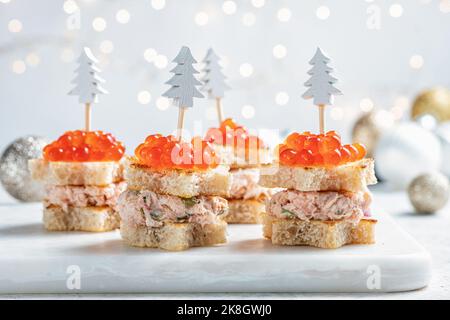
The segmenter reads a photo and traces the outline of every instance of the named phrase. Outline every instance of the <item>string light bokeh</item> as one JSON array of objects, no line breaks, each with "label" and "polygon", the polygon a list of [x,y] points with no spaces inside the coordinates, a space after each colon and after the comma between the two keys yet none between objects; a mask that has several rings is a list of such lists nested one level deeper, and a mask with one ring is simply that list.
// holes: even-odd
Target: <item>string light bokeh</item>
[{"label": "string light bokeh", "polygon": [[[90,46],[98,58],[109,94],[102,97],[94,109],[94,126],[114,132],[132,146],[151,131],[170,132],[175,125],[177,110],[161,95],[167,88],[165,82],[173,65],[171,60],[182,45],[188,45],[200,63],[210,45],[221,55],[223,70],[231,87],[223,101],[225,113],[250,127],[315,130],[317,113],[313,105],[301,98],[309,67],[308,62],[317,45],[332,57],[339,88],[345,95],[336,99],[335,106],[327,109],[328,125],[348,135],[350,124],[359,114],[381,108],[394,119],[404,118],[415,94],[421,89],[437,85],[450,86],[450,80],[442,70],[448,63],[450,28],[450,0],[398,0],[387,3],[380,0],[354,0],[339,4],[328,0],[319,2],[254,0],[213,0],[157,0],[137,1],[71,0],[53,1],[0,0],[0,59],[2,92],[1,101],[2,109],[0,147],[20,135],[31,133],[52,137],[67,129],[77,128],[82,121],[82,111],[76,100],[67,96],[80,48],[84,45]],[[214,101],[200,98],[186,116],[188,127],[196,120],[202,120],[205,128],[216,124]],[[369,20],[378,22],[377,28],[370,28]],[[376,6],[377,10],[369,11],[369,6]]]}]

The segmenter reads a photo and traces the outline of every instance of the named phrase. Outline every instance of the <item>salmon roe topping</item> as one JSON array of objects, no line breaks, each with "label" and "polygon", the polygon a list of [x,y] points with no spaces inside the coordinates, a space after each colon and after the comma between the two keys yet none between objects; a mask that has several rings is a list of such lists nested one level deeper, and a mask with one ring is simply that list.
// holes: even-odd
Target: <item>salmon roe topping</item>
[{"label": "salmon roe topping", "polygon": [[121,160],[125,153],[125,148],[121,142],[116,140],[116,139],[111,133],[104,133],[101,131],[89,131],[89,132],[77,130],[78,131],[69,131],[65,133],[57,140],[46,146],[43,151],[44,159],[54,162],[60,161],[67,162],[96,162],[119,161]]},{"label": "salmon roe topping", "polygon": [[214,168],[218,166],[219,160],[214,151],[210,143],[200,138],[202,137],[195,137],[189,142],[180,141],[175,137],[171,135],[167,136],[163,136],[159,134],[155,134],[147,137],[144,143],[140,144],[135,151],[135,156],[141,164],[151,167],[156,170],[169,169],[194,170],[206,170],[210,168]]},{"label": "salmon roe topping", "polygon": [[313,134],[309,132],[299,133],[295,132],[289,135],[285,140],[283,144],[277,146],[280,164],[290,166],[334,166],[356,161],[363,159],[366,154],[366,149],[363,144],[358,143],[342,145],[340,136],[334,131],[330,131],[325,134]]},{"label": "salmon roe topping", "polygon": [[225,146],[231,146],[235,148],[245,148],[246,150],[255,149],[265,148],[264,142],[259,137],[250,134],[248,129],[246,127],[239,125],[232,119],[228,118],[222,122],[219,128],[210,128],[207,132],[205,139],[208,142]]}]

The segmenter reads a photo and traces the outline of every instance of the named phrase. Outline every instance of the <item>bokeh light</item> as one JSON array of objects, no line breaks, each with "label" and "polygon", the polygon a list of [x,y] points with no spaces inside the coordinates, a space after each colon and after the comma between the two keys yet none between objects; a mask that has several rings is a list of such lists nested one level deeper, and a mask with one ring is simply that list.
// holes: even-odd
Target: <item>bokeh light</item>
[{"label": "bokeh light", "polygon": [[26,65],[24,61],[22,60],[16,60],[12,63],[11,67],[12,71],[16,74],[23,74],[26,70]]},{"label": "bokeh light", "polygon": [[36,53],[32,52],[27,55],[25,59],[26,63],[30,66],[33,67],[37,66],[40,62],[40,58]]},{"label": "bokeh light", "polygon": [[105,18],[97,17],[93,20],[92,25],[94,30],[98,32],[101,32],[105,30],[107,25]]},{"label": "bokeh light", "polygon": [[283,92],[278,92],[275,97],[275,103],[278,105],[282,106],[286,105],[289,101],[289,95],[285,92],[281,91]]},{"label": "bokeh light", "polygon": [[292,14],[290,10],[291,9],[286,8],[282,8],[278,10],[277,15],[278,20],[282,22],[288,22],[291,18]]},{"label": "bokeh light", "polygon": [[411,55],[409,62],[410,67],[413,69],[420,69],[422,68],[424,64],[424,60],[422,56],[417,54],[416,54],[412,56]]},{"label": "bokeh light", "polygon": [[278,59],[280,59],[284,58],[287,54],[287,50],[285,46],[280,44],[278,44],[274,46],[272,52],[274,57]]},{"label": "bokeh light", "polygon": [[241,110],[241,113],[244,118],[249,119],[253,118],[255,115],[255,108],[251,105],[244,105]]},{"label": "bokeh light", "polygon": [[144,52],[144,57],[147,62],[152,63],[153,63],[155,59],[158,55],[157,51],[155,49],[151,48],[147,48]]},{"label": "bokeh light", "polygon": [[262,8],[265,4],[265,0],[252,0],[251,2],[254,7],[257,8]]},{"label": "bokeh light", "polygon": [[225,14],[230,15],[235,14],[237,9],[236,3],[234,1],[228,0],[229,1],[224,1],[223,6],[222,4],[222,9]]},{"label": "bokeh light", "polygon": [[194,19],[196,24],[200,26],[204,26],[208,23],[209,19],[209,17],[207,13],[203,11],[201,11],[196,14]]},{"label": "bokeh light", "polygon": [[16,19],[13,19],[9,21],[8,26],[8,30],[13,33],[17,33],[22,31],[23,27],[22,22],[20,20]]},{"label": "bokeh light", "polygon": [[116,19],[119,23],[124,24],[128,23],[130,19],[130,13],[125,9],[121,9],[117,11],[116,15]]},{"label": "bokeh light", "polygon": [[328,18],[330,15],[330,9],[326,6],[319,6],[316,11],[316,15],[319,19],[324,20],[328,19]]},{"label": "bokeh light", "polygon": [[166,3],[166,1],[164,0],[152,0],[151,3],[152,7],[156,10],[161,10],[165,7]]},{"label": "bokeh light", "polygon": [[140,104],[149,104],[151,100],[151,96],[150,92],[149,92],[145,90],[144,91],[140,91],[137,96],[137,99]]},{"label": "bokeh light", "polygon": [[103,53],[108,54],[112,53],[114,49],[114,45],[113,45],[112,41],[109,40],[105,40],[100,43],[100,51]]},{"label": "bokeh light", "polygon": [[167,110],[170,105],[170,102],[168,98],[160,96],[156,101],[156,107],[160,110],[165,111],[163,110]]},{"label": "bokeh light", "polygon": [[164,55],[160,55],[162,54],[158,55],[154,58],[154,65],[159,69],[163,69],[167,67],[168,63],[168,58]]},{"label": "bokeh light", "polygon": [[369,98],[362,98],[359,104],[361,110],[365,112],[370,112],[374,107],[374,102]]},{"label": "bokeh light", "polygon": [[392,4],[389,8],[389,13],[392,17],[397,18],[402,16],[403,12],[403,8],[400,4],[396,3],[397,4]]},{"label": "bokeh light", "polygon": [[450,13],[450,0],[441,0],[439,4],[439,10],[443,13]]},{"label": "bokeh light", "polygon": [[241,76],[245,77],[249,77],[253,74],[254,70],[253,66],[249,63],[244,63],[240,65],[239,71],[241,75]]},{"label": "bokeh light", "polygon": [[78,10],[79,10],[79,8],[77,4],[74,0],[68,0],[63,3],[63,10],[68,14],[72,14]]}]

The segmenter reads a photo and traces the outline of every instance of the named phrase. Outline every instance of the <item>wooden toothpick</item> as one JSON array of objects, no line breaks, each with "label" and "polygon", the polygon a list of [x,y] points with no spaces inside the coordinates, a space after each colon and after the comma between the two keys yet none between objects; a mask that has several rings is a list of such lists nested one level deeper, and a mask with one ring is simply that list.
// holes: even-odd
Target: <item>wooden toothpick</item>
[{"label": "wooden toothpick", "polygon": [[91,105],[90,103],[86,103],[85,106],[85,131],[88,132],[91,130]]},{"label": "wooden toothpick", "polygon": [[319,112],[319,122],[320,134],[324,134],[325,130],[325,106],[324,104],[320,104],[319,106],[318,104]]},{"label": "wooden toothpick", "polygon": [[216,106],[218,115],[219,125],[224,121],[224,115],[223,108],[221,102],[221,98],[217,97],[219,98],[216,98]]},{"label": "wooden toothpick", "polygon": [[182,139],[184,127],[184,119],[186,108],[187,107],[179,107],[178,121],[177,130],[177,138],[180,142]]}]

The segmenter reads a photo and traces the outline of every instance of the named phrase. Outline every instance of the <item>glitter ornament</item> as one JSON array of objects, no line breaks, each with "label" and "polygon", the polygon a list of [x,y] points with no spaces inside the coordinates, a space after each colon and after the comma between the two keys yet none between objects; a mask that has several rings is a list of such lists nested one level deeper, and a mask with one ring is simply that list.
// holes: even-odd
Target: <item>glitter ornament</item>
[{"label": "glitter ornament", "polygon": [[373,157],[375,149],[382,133],[392,127],[394,122],[392,117],[386,112],[380,111],[371,111],[360,116],[355,123],[352,130],[352,142],[359,142],[364,144],[367,150],[368,157]]},{"label": "glitter ornament", "polygon": [[420,175],[412,181],[408,188],[408,195],[411,203],[417,212],[422,213],[433,213],[444,207],[448,200],[449,196],[449,182],[447,177],[440,173],[434,172],[436,173],[428,173]]},{"label": "glitter ornament", "polygon": [[3,153],[0,159],[0,181],[7,192],[13,197],[21,201],[26,202],[41,201],[44,194],[44,187],[41,183],[34,181],[31,177],[28,167],[28,160],[42,157],[42,150],[48,143],[47,139],[35,136],[26,136],[16,140],[9,145]]}]

